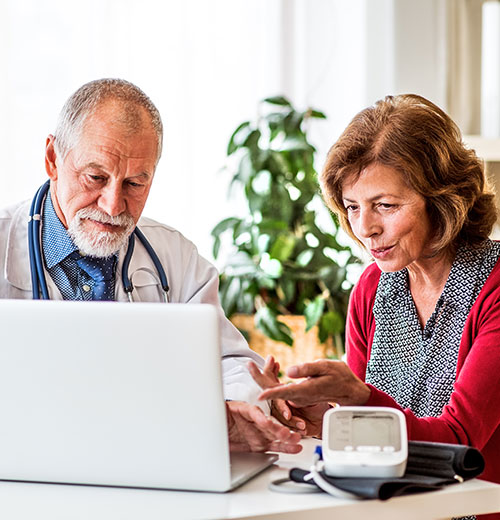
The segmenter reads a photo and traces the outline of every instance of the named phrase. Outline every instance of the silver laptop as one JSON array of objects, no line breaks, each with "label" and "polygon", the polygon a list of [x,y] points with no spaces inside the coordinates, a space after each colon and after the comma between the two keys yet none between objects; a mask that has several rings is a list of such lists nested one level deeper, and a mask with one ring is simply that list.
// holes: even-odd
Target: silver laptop
[{"label": "silver laptop", "polygon": [[271,454],[242,454],[239,461],[230,458],[222,383],[218,323],[215,309],[211,305],[183,304],[0,300],[0,479],[43,482],[142,487],[223,492],[236,487],[271,464],[278,456]]}]

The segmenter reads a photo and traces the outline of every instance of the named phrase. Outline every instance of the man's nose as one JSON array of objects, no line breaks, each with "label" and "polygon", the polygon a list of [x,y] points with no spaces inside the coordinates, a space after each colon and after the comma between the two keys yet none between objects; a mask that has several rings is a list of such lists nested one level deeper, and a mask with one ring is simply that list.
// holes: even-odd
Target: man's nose
[{"label": "man's nose", "polygon": [[119,215],[125,211],[126,207],[125,199],[124,199],[122,187],[117,184],[111,183],[102,190],[98,202],[98,207],[109,215],[111,216],[115,216]]}]

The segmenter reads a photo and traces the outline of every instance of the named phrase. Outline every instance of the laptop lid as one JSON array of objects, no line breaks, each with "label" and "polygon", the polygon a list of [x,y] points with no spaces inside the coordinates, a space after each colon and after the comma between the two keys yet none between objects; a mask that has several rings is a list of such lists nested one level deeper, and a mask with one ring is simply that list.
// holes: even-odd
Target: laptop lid
[{"label": "laptop lid", "polygon": [[[0,300],[0,326],[3,334],[0,349],[0,450],[0,479],[214,491],[226,491],[232,487],[225,407],[223,395],[217,314],[213,305],[183,304]],[[247,472],[255,474],[274,460],[268,458]]]}]

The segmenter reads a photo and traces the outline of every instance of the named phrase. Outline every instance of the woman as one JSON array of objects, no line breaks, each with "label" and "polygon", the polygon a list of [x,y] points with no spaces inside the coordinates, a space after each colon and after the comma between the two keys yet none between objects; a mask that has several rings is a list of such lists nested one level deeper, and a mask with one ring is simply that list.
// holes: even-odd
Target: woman
[{"label": "woman", "polygon": [[500,244],[487,239],[496,219],[494,195],[488,186],[482,167],[474,152],[465,148],[458,128],[446,114],[431,102],[414,94],[387,97],[357,115],[330,151],[321,178],[323,196],[344,227],[376,260],[365,270],[351,294],[346,334],[347,363],[323,360],[290,368],[288,375],[294,378],[308,378],[297,384],[279,385],[275,377],[276,363],[269,359],[263,374],[252,366],[252,374],[265,390],[260,398],[273,399],[281,417],[296,421],[282,399],[286,399],[295,416],[301,416],[307,425],[307,433],[318,433],[318,418],[329,404],[387,406],[397,408],[405,412],[409,439],[464,444],[480,448],[486,460],[486,468],[481,478],[500,483],[500,262]]}]

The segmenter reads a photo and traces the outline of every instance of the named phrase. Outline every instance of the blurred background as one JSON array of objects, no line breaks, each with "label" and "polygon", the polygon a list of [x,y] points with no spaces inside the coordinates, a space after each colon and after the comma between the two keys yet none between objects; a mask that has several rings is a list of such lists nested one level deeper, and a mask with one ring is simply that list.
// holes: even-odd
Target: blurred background
[{"label": "blurred background", "polygon": [[45,179],[44,150],[46,136],[54,131],[57,115],[67,97],[83,83],[101,77],[122,77],[135,83],[149,95],[161,112],[165,128],[164,149],[145,214],[177,228],[197,244],[202,254],[211,259],[211,229],[220,219],[239,213],[241,201],[227,198],[228,174],[221,172],[230,135],[240,122],[256,117],[258,100],[272,95],[285,95],[301,110],[311,106],[327,114],[327,120],[316,120],[310,129],[310,138],[317,149],[316,166],[319,170],[328,149],[355,113],[387,94],[411,92],[425,96],[445,109],[457,121],[470,144],[486,159],[491,176],[496,175],[500,157],[500,3],[493,0],[178,0],[43,0],[0,0],[0,105],[1,207],[30,197]]}]

